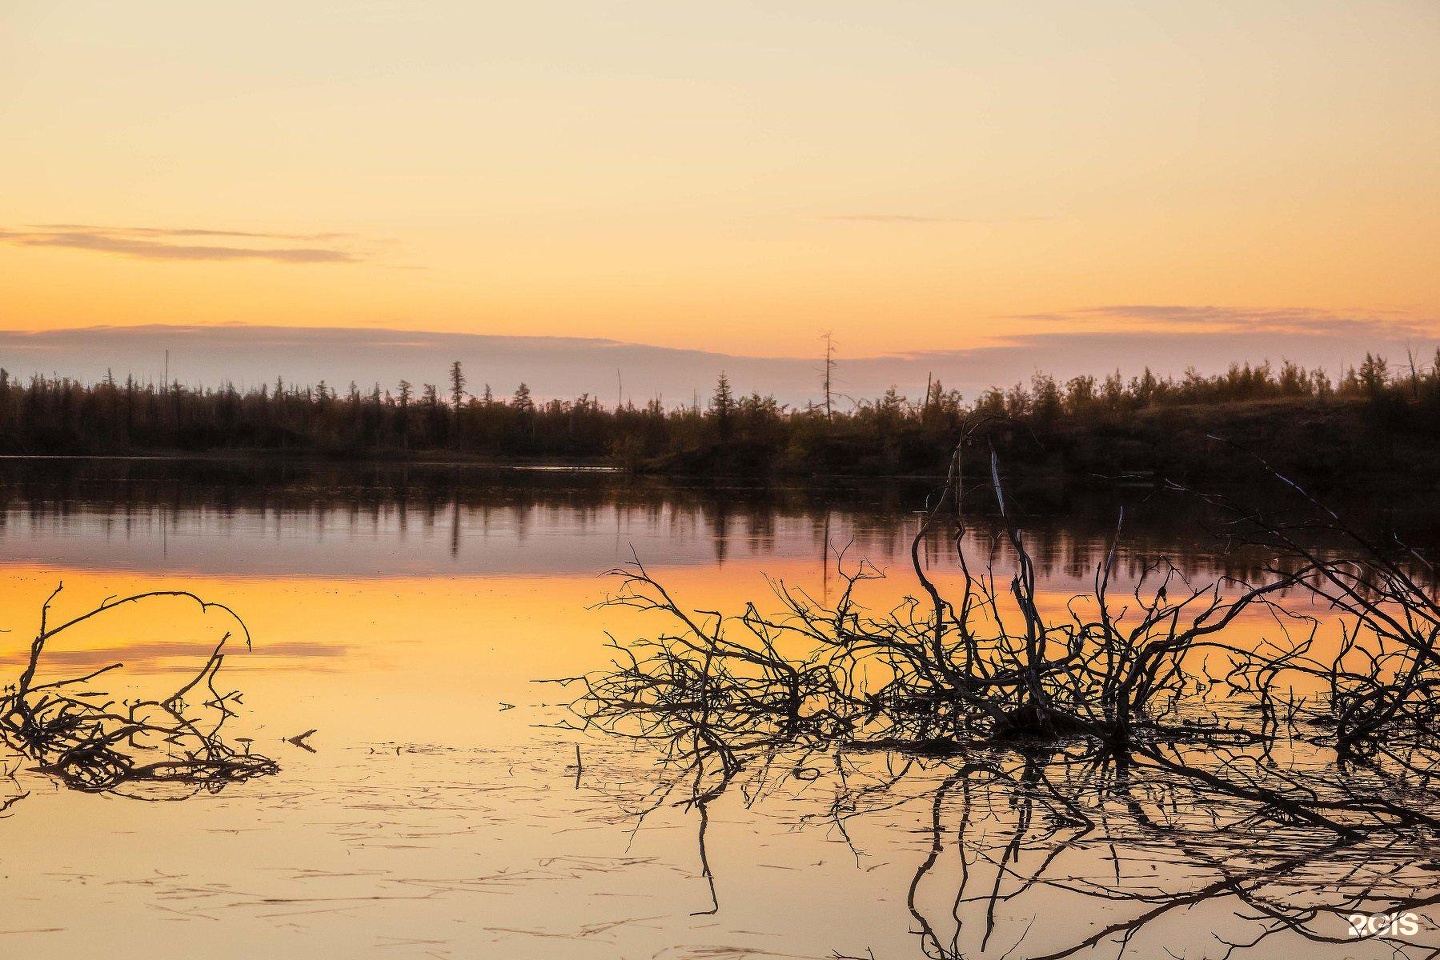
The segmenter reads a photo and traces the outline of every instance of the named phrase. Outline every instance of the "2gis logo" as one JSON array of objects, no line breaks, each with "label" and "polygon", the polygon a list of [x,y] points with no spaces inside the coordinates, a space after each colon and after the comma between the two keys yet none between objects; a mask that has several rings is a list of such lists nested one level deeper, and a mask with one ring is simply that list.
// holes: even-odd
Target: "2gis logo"
[{"label": "2gis logo", "polygon": [[1415,912],[1398,913],[1352,914],[1347,917],[1350,936],[1356,938],[1377,938],[1414,936],[1421,929],[1421,919]]}]

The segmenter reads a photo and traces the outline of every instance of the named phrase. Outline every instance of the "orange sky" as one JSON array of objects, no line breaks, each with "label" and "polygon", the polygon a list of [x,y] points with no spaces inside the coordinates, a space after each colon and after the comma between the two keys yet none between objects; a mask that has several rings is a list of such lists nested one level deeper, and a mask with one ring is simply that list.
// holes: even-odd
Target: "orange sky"
[{"label": "orange sky", "polygon": [[979,345],[1003,333],[1094,330],[1105,321],[1079,311],[1112,304],[1207,306],[1388,318],[1440,329],[1440,8],[1430,2],[1343,4],[640,3],[262,2],[240,5],[9,0],[0,11],[0,278],[0,328],[25,329],[163,322],[397,327],[477,333],[591,336],[756,355],[813,355],[818,333],[831,328],[849,355]]}]

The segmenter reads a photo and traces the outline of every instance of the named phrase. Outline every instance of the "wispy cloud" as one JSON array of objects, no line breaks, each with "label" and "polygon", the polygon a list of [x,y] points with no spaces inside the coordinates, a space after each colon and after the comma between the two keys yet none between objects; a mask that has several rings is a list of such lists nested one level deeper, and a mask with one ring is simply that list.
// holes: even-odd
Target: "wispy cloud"
[{"label": "wispy cloud", "polygon": [[1083,308],[1063,312],[1020,315],[1014,318],[1066,325],[1076,330],[1101,325],[1118,328],[1143,327],[1156,333],[1190,331],[1224,332],[1256,334],[1302,334],[1308,336],[1342,337],[1363,335],[1393,337],[1434,336],[1436,321],[1378,314],[1350,315],[1309,308],[1252,308],[1207,305],[1197,306],[1152,304],[1119,304]]},{"label": "wispy cloud", "polygon": [[828,216],[822,219],[832,222],[866,223],[879,224],[986,224],[1045,221],[1053,218],[1044,216],[1022,217],[998,217],[994,218],[974,217],[952,217],[879,213],[866,213]]},{"label": "wispy cloud", "polygon": [[[151,260],[176,261],[262,261],[296,264],[353,263],[362,258],[336,241],[349,239],[346,235],[333,233],[298,234],[233,231],[196,228],[112,227],[79,224],[46,224],[31,226],[21,230],[0,230],[0,242],[14,246],[65,248]],[[235,242],[219,243],[188,243],[196,238],[210,238]]]}]

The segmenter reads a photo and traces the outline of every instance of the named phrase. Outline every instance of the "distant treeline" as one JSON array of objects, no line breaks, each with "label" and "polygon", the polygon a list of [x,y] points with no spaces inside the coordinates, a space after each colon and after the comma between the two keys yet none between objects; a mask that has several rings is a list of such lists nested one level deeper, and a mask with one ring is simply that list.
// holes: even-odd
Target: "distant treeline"
[{"label": "distant treeline", "polygon": [[21,382],[0,369],[0,452],[11,454],[286,453],[315,456],[605,462],[639,471],[718,476],[934,474],[962,433],[998,449],[1009,467],[1054,477],[1162,475],[1180,478],[1232,478],[1258,455],[1303,477],[1330,481],[1381,473],[1440,479],[1440,356],[1398,369],[1372,355],[1337,379],[1291,364],[1234,365],[1223,375],[1170,377],[1078,376],[1062,382],[1038,373],[1029,384],[988,390],[970,401],[934,380],[923,397],[907,398],[894,391],[841,409],[832,397],[794,409],[759,394],[738,397],[723,374],[707,401],[668,408],[659,401],[608,407],[586,394],[572,400],[535,401],[524,383],[509,397],[469,393],[462,366],[453,363],[446,388],[402,382],[390,389],[275,383],[241,391],[229,385],[202,389],[105,380],[97,384],[37,377]]}]

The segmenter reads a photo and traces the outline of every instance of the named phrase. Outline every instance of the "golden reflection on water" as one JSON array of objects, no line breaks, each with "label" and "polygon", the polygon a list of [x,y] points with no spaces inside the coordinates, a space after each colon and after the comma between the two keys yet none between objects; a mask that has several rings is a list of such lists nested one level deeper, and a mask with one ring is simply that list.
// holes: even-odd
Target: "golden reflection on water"
[{"label": "golden reflection on water", "polygon": [[[52,622],[118,595],[165,590],[187,590],[230,607],[244,620],[254,640],[251,651],[232,641],[225,668],[246,690],[252,721],[276,727],[305,722],[347,739],[397,738],[466,744],[528,740],[530,713],[495,714],[499,703],[529,706],[557,700],[557,691],[532,681],[573,675],[604,665],[606,632],[621,638],[652,632],[661,624],[630,611],[597,607],[614,583],[601,576],[396,577],[359,580],[318,577],[223,578],[163,576],[29,565],[10,567],[0,584],[0,663],[18,673],[38,622],[40,605],[57,584],[65,587],[53,604]],[[161,600],[111,614],[70,634],[46,652],[45,665],[58,674],[124,661],[128,673],[156,676],[183,672],[233,626],[217,612],[204,616],[183,600]],[[724,570],[689,565],[653,569],[683,605],[738,614],[751,599],[764,608],[771,599],[769,578],[804,587],[819,599],[827,590],[813,561],[772,560]],[[885,610],[914,590],[903,567],[884,580],[866,584],[861,595],[875,610]],[[1275,619],[1259,609],[1245,612],[1228,636],[1241,644],[1279,635]],[[1047,609],[1061,613],[1070,593],[1044,590],[1039,599]]]},{"label": "golden reflection on water", "polygon": [[[182,588],[232,607],[250,627],[255,649],[232,648],[225,672],[245,698],[233,731],[282,763],[281,775],[182,803],[151,804],[59,791],[42,778],[21,774],[32,796],[0,824],[7,837],[0,888],[0,955],[189,958],[348,956],[441,957],[825,957],[840,949],[887,959],[919,955],[904,894],[928,847],[923,798],[853,823],[853,851],[833,829],[800,826],[800,817],[815,813],[815,796],[792,789],[753,807],[730,795],[711,810],[710,858],[724,908],[712,917],[697,861],[693,818],[685,807],[663,806],[639,829],[616,797],[654,777],[649,756],[582,737],[583,770],[577,786],[572,734],[552,729],[566,692],[534,680],[573,675],[606,663],[605,631],[626,639],[654,628],[633,612],[594,608],[610,585],[594,573],[382,576],[163,574],[98,566],[25,562],[8,565],[0,587],[0,655],[7,672],[19,669],[44,598],[63,581],[55,615],[82,612],[113,595]],[[47,670],[68,672],[123,660],[126,677],[106,677],[110,693],[173,686],[212,647],[227,624],[180,602],[162,601],[94,622],[48,653]],[[686,606],[739,612],[747,600],[767,597],[767,575],[823,595],[835,585],[816,556],[732,556],[724,563],[664,563],[651,569]],[[997,957],[1041,916],[1047,927],[1086,932],[1104,920],[1104,909],[1043,895],[999,923]],[[901,565],[866,594],[882,610],[910,588]],[[1275,625],[1258,611],[1236,625],[1237,636],[1262,637]],[[1088,574],[1041,597],[1057,611]],[[313,727],[313,755],[283,741]],[[944,900],[948,874],[928,896]]]},{"label": "golden reflection on water", "polygon": [[[746,876],[725,922],[688,916],[705,903],[683,811],[664,811],[634,838],[608,794],[575,789],[567,737],[535,725],[556,720],[557,688],[531,682],[603,664],[603,630],[625,631],[629,615],[586,609],[602,597],[606,584],[592,576],[386,579],[150,577],[118,572],[30,565],[10,568],[0,587],[5,668],[18,670],[45,595],[63,581],[54,614],[80,612],[115,594],[182,588],[229,605],[244,617],[254,638],[254,652],[235,651],[225,663],[231,681],[245,691],[244,710],[233,729],[282,762],[280,777],[180,803],[150,804],[57,791],[35,777],[25,781],[34,794],[0,828],[7,831],[6,875],[0,882],[0,943],[56,956],[99,950],[109,956],[205,958],[302,955],[473,956],[481,944],[502,945],[504,956],[616,956],[624,943],[648,957],[670,944],[772,944],[798,935],[822,942],[840,929],[862,939],[864,923],[843,905],[857,890],[849,872],[806,880],[808,919],[801,925],[777,906],[794,873],[850,859],[821,834],[792,834],[782,822],[756,819],[743,827],[745,854],[716,850],[716,867]],[[167,688],[212,646],[227,624],[175,600],[115,614],[69,636],[50,669],[59,671],[123,660],[135,686]],[[667,571],[677,590],[703,603],[735,604],[763,582],[758,571],[717,579],[711,570],[681,567]],[[624,764],[648,765],[605,744],[585,743],[592,778],[604,778]],[[307,754],[280,741],[313,726],[318,754]],[[734,933],[737,924],[773,933]],[[118,677],[106,690],[124,695]]]}]

